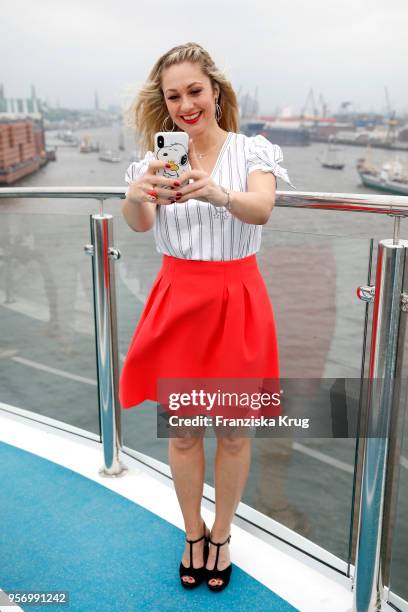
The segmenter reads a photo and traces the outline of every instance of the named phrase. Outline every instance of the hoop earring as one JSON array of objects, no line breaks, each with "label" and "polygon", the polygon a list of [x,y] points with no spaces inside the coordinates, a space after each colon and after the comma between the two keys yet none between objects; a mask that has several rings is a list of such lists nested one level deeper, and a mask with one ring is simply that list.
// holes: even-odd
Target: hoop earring
[{"label": "hoop earring", "polygon": [[221,119],[222,115],[222,111],[220,106],[217,101],[216,105],[216,109],[215,116],[217,123],[219,123]]},{"label": "hoop earring", "polygon": [[171,130],[167,127],[167,122],[170,117],[171,116],[167,115],[162,124],[162,131],[166,132],[167,131],[174,131],[175,125],[173,119],[172,122],[173,124]]}]

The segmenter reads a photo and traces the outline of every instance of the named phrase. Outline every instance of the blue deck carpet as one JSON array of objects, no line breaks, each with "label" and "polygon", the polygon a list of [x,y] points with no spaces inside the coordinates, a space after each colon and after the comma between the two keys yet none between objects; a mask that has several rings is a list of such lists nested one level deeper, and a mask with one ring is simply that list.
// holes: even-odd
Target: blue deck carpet
[{"label": "blue deck carpet", "polygon": [[178,567],[183,549],[184,532],[149,511],[99,484],[59,465],[7,444],[0,443],[0,587],[4,590],[69,591],[70,606],[23,606],[27,611],[38,612],[63,610],[90,612],[155,610],[190,611],[268,611],[285,612],[296,610],[245,572],[234,566],[229,587],[221,593],[211,593],[204,583],[194,591],[185,591],[179,583]]}]

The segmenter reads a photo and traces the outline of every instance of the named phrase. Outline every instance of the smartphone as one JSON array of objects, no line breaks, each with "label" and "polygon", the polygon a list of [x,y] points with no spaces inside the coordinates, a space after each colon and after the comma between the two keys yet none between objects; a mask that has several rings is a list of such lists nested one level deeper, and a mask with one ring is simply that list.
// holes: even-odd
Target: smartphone
[{"label": "smartphone", "polygon": [[[169,163],[171,167],[158,170],[157,174],[167,178],[176,179],[180,178],[182,174],[191,169],[188,160],[188,147],[189,137],[187,133],[183,132],[157,132],[154,138],[154,151],[156,159]],[[188,184],[186,180],[183,185]]]}]

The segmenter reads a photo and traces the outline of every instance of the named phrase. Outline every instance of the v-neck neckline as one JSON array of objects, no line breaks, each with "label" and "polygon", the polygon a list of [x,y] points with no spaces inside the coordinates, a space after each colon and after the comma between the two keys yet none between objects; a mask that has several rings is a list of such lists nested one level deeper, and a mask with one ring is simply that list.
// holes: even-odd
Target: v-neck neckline
[{"label": "v-neck neckline", "polygon": [[232,134],[231,132],[228,132],[225,140],[223,144],[219,153],[212,171],[210,175],[211,178],[213,178],[218,169],[225,151],[228,145],[231,138]]}]

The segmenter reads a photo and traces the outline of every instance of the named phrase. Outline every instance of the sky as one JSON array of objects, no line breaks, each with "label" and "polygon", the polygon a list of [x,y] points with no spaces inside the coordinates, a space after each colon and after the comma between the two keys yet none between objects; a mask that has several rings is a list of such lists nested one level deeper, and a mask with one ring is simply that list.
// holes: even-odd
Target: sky
[{"label": "sky", "polygon": [[406,66],[408,55],[408,0],[279,0],[205,0],[198,1],[166,0],[53,0],[14,0],[3,7],[0,24],[0,81],[4,86],[6,97],[29,97],[32,83],[36,88],[37,96],[52,105],[74,108],[93,108],[96,89],[101,109],[113,103],[125,108],[147,76],[157,58],[173,46],[191,41],[200,43],[209,51],[217,65],[226,72],[236,91],[254,94],[257,87],[260,114],[312,112],[311,104],[304,108],[311,87],[317,100],[321,95],[331,111],[336,112],[343,101],[352,101],[355,111],[386,111],[385,87],[387,87],[392,109],[408,113],[408,83]]}]

